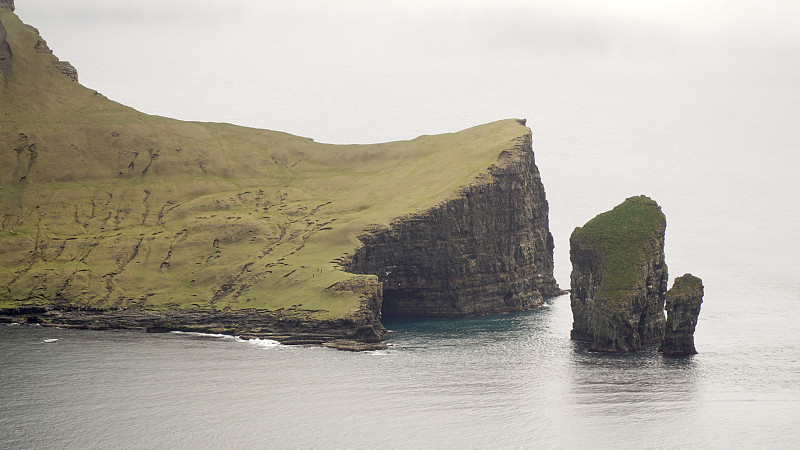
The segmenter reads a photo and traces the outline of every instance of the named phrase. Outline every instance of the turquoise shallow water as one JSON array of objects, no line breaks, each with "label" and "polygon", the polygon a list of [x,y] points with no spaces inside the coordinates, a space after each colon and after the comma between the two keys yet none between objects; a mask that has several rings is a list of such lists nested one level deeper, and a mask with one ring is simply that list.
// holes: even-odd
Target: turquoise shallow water
[{"label": "turquoise shallow water", "polygon": [[[61,330],[21,325],[0,327],[0,426],[5,448],[232,448],[236,447],[305,448],[526,448],[624,448],[749,447],[792,448],[800,444],[800,389],[796,388],[800,371],[797,341],[752,334],[760,324],[743,325],[724,311],[702,311],[696,343],[701,354],[681,359],[664,358],[651,347],[638,354],[609,356],[588,353],[583,345],[568,340],[571,318],[568,296],[550,299],[545,307],[530,312],[455,320],[388,321],[390,350],[357,354],[326,349],[291,347],[202,335]],[[56,344],[43,344],[44,337],[59,338]],[[729,335],[731,325],[739,324],[739,331]]]}]

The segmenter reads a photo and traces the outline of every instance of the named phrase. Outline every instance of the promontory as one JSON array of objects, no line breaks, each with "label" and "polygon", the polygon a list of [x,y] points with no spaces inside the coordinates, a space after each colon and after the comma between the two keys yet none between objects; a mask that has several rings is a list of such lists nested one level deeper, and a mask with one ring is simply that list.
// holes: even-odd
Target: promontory
[{"label": "promontory", "polygon": [[453,133],[375,145],[328,145],[283,133],[218,123],[184,122],[137,112],[79,84],[76,68],[54,56],[35,28],[23,24],[13,12],[13,2],[0,2],[0,320],[95,328],[129,328],[153,331],[193,330],[272,338],[291,343],[325,343],[350,348],[384,339],[381,315],[459,316],[530,309],[560,291],[553,277],[553,240],[548,228],[548,205],[533,154],[531,133],[522,119],[502,120]]}]

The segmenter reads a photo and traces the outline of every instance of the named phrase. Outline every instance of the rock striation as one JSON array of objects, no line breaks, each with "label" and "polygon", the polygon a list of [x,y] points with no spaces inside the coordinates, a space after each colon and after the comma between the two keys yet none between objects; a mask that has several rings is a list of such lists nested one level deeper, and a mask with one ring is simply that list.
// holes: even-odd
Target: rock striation
[{"label": "rock striation", "polygon": [[664,304],[668,278],[668,272],[664,257],[664,242],[666,219],[657,203],[646,196],[630,197],[610,211],[600,214],[581,227],[575,229],[570,238],[570,256],[572,264],[571,283],[571,304],[573,319],[572,339],[588,342],[590,351],[607,352],[633,352],[641,349],[643,345],[660,342],[665,332]]},{"label": "rock striation", "polygon": [[342,263],[349,272],[376,274],[383,285],[383,316],[461,316],[525,310],[541,305],[543,296],[555,296],[561,292],[553,276],[553,239],[548,226],[548,204],[532,149],[531,133],[517,139],[516,145],[502,152],[497,163],[489,168],[488,173],[460,191],[458,196],[428,210],[397,220],[388,227],[373,231],[360,237],[363,246]]},{"label": "rock striation", "polygon": [[690,274],[686,274],[675,279],[673,286],[666,294],[666,306],[667,316],[665,337],[658,351],[667,355],[691,355],[697,353],[694,344],[694,334],[704,294],[704,288],[701,279]]}]

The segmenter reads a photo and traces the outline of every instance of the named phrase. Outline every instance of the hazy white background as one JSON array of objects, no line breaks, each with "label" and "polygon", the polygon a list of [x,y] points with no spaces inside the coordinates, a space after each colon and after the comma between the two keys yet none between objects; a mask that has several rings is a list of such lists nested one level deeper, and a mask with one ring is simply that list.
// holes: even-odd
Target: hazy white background
[{"label": "hazy white background", "polygon": [[661,204],[668,218],[667,259],[673,276],[692,271],[714,286],[734,283],[757,292],[766,284],[779,284],[800,298],[794,260],[800,248],[797,228],[800,156],[800,3],[786,1],[578,0],[544,1],[483,0],[281,1],[140,0],[136,2],[99,0],[17,0],[17,13],[24,21],[38,27],[57,55],[77,66],[82,84],[144,112],[189,120],[216,121],[284,131],[332,143],[362,143],[414,138],[421,134],[450,132],[502,118],[525,117],[534,133],[535,152],[551,206],[551,227],[556,239],[557,278],[565,288],[569,283],[568,236],[572,229],[631,195],[648,194]]}]

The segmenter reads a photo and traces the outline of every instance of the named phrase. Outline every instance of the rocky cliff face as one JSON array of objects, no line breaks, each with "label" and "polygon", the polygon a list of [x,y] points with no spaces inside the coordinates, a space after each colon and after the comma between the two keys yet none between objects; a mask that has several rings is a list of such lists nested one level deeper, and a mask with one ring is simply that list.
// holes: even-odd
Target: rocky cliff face
[{"label": "rocky cliff face", "polygon": [[8,9],[13,12],[15,9],[14,0],[0,0],[0,8],[3,8]]},{"label": "rocky cliff face", "polygon": [[548,227],[548,205],[532,150],[530,133],[518,140],[516,146],[501,153],[498,162],[481,178],[461,190],[458,196],[431,209],[395,221],[390,227],[376,230],[359,238],[364,245],[342,263],[347,270],[356,273],[377,274],[383,285],[383,314],[387,316],[404,315],[427,316],[460,316],[530,309],[541,304],[543,296],[554,296],[560,292],[553,275],[553,239]]},{"label": "rocky cliff face", "polygon": [[630,352],[640,350],[644,344],[660,342],[665,332],[664,301],[667,286],[668,272],[664,257],[664,240],[666,220],[657,203],[644,196],[630,198],[610,211],[598,216],[574,231],[570,239],[570,254],[573,267],[571,275],[571,301],[573,321],[572,339],[590,342],[590,351],[609,352]]},{"label": "rocky cliff face", "polygon": [[665,336],[659,351],[669,355],[689,355],[697,353],[694,344],[694,334],[702,302],[704,291],[702,280],[690,274],[686,274],[674,280],[673,287],[666,293],[666,306],[667,316]]}]

